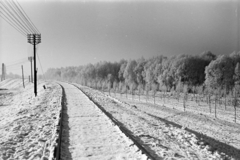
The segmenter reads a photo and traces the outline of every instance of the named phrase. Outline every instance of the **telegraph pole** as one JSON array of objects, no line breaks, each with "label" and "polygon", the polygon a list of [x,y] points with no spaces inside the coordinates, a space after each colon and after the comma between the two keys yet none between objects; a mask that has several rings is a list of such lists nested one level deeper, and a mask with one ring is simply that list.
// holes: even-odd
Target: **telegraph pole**
[{"label": "telegraph pole", "polygon": [[32,61],[33,57],[28,57],[29,62],[30,60],[31,66],[31,81],[28,82],[31,82],[33,83],[33,79],[32,68]]},{"label": "telegraph pole", "polygon": [[29,34],[27,35],[28,39],[28,43],[32,44],[33,45],[34,57],[33,55],[34,63],[34,91],[36,97],[37,95],[37,76],[36,61],[36,45],[40,43],[41,43],[41,34]]},{"label": "telegraph pole", "polygon": [[25,88],[24,80],[24,76],[23,65],[21,67],[22,71],[22,75],[23,87]]},{"label": "telegraph pole", "polygon": [[5,80],[5,76],[6,72],[5,64],[3,62],[2,64],[2,74],[1,81]]},{"label": "telegraph pole", "polygon": [[4,79],[4,63],[2,63],[2,70],[1,81],[5,80]]}]

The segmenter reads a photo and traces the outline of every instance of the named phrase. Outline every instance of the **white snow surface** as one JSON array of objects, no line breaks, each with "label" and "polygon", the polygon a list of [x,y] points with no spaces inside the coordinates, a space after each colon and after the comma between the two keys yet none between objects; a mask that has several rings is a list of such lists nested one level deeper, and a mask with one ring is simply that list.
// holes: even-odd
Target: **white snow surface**
[{"label": "white snow surface", "polygon": [[[22,81],[21,79],[8,79],[0,82],[0,148],[0,159],[3,160],[29,160],[38,159],[45,160],[53,158],[53,150],[56,144],[56,140],[58,136],[56,131],[59,119],[59,115],[61,107],[61,103],[62,91],[60,86],[55,83],[39,81],[38,84],[38,95],[36,98],[33,92],[33,84],[25,81],[25,88],[23,88]],[[48,89],[42,89],[44,84]]]},{"label": "white snow surface", "polygon": [[223,106],[218,106],[218,118],[215,118],[214,115],[207,113],[205,104],[203,102],[200,106],[194,102],[189,100],[187,103],[187,108],[185,112],[183,110],[182,103],[176,100],[172,99],[163,101],[160,99],[156,99],[156,105],[153,104],[153,99],[146,101],[145,97],[142,96],[141,101],[139,101],[138,96],[134,96],[134,98],[127,98],[116,93],[118,99],[132,105],[137,106],[138,110],[145,113],[159,118],[167,122],[172,124],[184,126],[188,130],[197,134],[204,139],[205,143],[211,144],[211,147],[220,151],[221,150],[228,153],[229,156],[237,157],[234,159],[240,159],[240,136],[239,111],[237,114],[238,121],[235,123],[229,118],[230,113],[232,113],[230,106],[228,106],[226,111]]},{"label": "white snow surface", "polygon": [[125,136],[118,127],[114,125],[112,121],[95,105],[87,96],[74,86],[66,83],[61,83],[65,90],[66,98],[67,102],[63,110],[63,129],[62,133],[61,156],[61,160],[83,160],[88,159],[93,160],[121,160],[138,159],[140,160],[147,159],[146,155],[142,154],[139,150],[137,146],[135,146],[131,140]]},{"label": "white snow surface", "polygon": [[[186,108],[190,110],[186,112],[177,109],[183,106],[177,106],[170,102],[165,102],[163,106],[140,102],[134,100],[126,99],[122,97],[114,98],[87,87],[83,87],[79,85],[92,99],[100,105],[116,119],[134,136],[136,140],[140,143],[157,159],[198,159],[203,160],[240,159],[240,128],[239,124],[230,123],[231,119],[215,119],[203,113],[203,115],[194,113],[194,108]],[[56,141],[58,137],[57,128],[61,106],[62,91],[60,86],[54,82],[46,82],[40,81],[38,84],[38,96],[35,97],[33,91],[33,84],[25,81],[26,88],[22,88],[22,79],[9,79],[4,81],[0,82],[0,160],[12,160],[37,159],[42,160],[53,159],[53,151],[56,146]],[[63,124],[62,147],[61,158],[65,160],[76,159],[94,159],[98,160],[113,159],[147,159],[147,157],[134,145],[132,141],[123,134],[118,127],[114,125],[108,117],[78,89],[70,84],[62,83],[65,89],[67,102],[63,114],[64,119]],[[42,85],[46,85],[47,89],[43,89]],[[169,103],[171,107],[165,107]],[[221,116],[224,116],[221,111]]]},{"label": "white snow surface", "polygon": [[[236,150],[230,150],[232,149],[230,145],[229,146],[215,140],[216,137],[208,137],[198,132],[193,130],[192,129],[191,133],[187,127],[186,129],[184,124],[180,125],[176,122],[171,122],[161,110],[161,108],[158,110],[148,107],[144,105],[139,105],[139,103],[131,103],[136,105],[131,105],[127,103],[112,97],[104,94],[99,91],[87,87],[83,87],[79,85],[94,101],[98,103],[115,118],[123,124],[137,139],[148,151],[152,153],[156,159],[191,159],[210,160],[233,159],[240,159],[239,154],[239,148],[233,148]],[[193,125],[194,121],[192,122],[185,119],[184,123],[189,123]],[[181,118],[177,119],[182,122]],[[172,113],[171,116],[175,116]],[[184,115],[182,117],[184,120]]]}]

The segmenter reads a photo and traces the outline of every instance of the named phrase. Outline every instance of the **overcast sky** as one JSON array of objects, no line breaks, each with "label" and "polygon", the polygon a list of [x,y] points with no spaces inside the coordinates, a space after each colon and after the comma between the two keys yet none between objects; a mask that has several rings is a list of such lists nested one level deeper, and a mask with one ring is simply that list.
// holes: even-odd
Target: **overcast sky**
[{"label": "overcast sky", "polygon": [[[158,1],[142,0],[122,1],[118,0],[114,2],[109,0],[87,1],[37,1],[19,1],[19,3],[41,33],[42,35],[42,42],[38,47],[38,52],[44,72],[50,67],[76,66],[103,61],[118,61],[121,59],[137,59],[141,57],[149,58],[158,55],[164,55],[169,56],[181,54],[191,54],[196,55],[209,50],[216,54],[228,54],[239,49],[238,32],[239,22],[238,9],[239,1],[235,0],[203,0],[181,1],[174,0]],[[13,63],[32,55],[32,45],[27,43],[27,39],[7,23],[0,16],[0,61],[9,64]],[[21,65],[7,69],[6,71],[19,72]],[[24,67],[28,75],[30,63],[25,63]],[[37,60],[39,70],[40,67]]]}]

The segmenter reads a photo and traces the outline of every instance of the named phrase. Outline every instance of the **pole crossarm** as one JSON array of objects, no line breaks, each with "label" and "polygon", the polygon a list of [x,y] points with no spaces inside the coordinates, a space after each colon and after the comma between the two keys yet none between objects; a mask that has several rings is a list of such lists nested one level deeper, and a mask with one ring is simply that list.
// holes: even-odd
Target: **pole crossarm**
[{"label": "pole crossarm", "polygon": [[32,57],[30,57],[32,56],[28,57],[28,59],[31,63],[32,61]]},{"label": "pole crossarm", "polygon": [[27,35],[28,43],[29,43],[33,45],[37,45],[37,44],[41,43],[41,34],[29,34]]}]

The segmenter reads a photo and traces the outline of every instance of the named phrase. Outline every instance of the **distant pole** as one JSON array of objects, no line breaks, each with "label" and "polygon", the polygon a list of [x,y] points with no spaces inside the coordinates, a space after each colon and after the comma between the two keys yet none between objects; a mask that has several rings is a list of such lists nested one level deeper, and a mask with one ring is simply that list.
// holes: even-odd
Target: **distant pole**
[{"label": "distant pole", "polygon": [[22,74],[23,86],[25,88],[24,80],[24,76],[23,65],[21,66],[22,70]]},{"label": "distant pole", "polygon": [[5,81],[6,77],[6,68],[5,63],[3,68],[4,68],[3,72],[4,70],[4,77],[3,77]]},{"label": "distant pole", "polygon": [[32,66],[32,61],[33,57],[28,57],[29,62],[30,60],[31,67],[30,65],[31,69],[31,81],[33,84],[33,79]]},{"label": "distant pole", "polygon": [[3,76],[4,78],[4,63],[2,63],[2,70],[1,81],[5,80],[4,79]]},{"label": "distant pole", "polygon": [[6,72],[5,63],[3,67],[4,68],[3,72],[4,74],[3,75],[5,76],[3,77],[5,81],[6,77]]},{"label": "distant pole", "polygon": [[1,79],[2,81],[5,80],[6,76],[6,70],[5,65],[6,64],[2,63],[2,75]]},{"label": "distant pole", "polygon": [[28,43],[31,43],[33,45],[34,57],[33,56],[34,62],[34,91],[36,97],[37,95],[37,76],[36,61],[36,45],[40,43],[41,43],[41,34],[29,34],[27,35],[28,39]]}]

